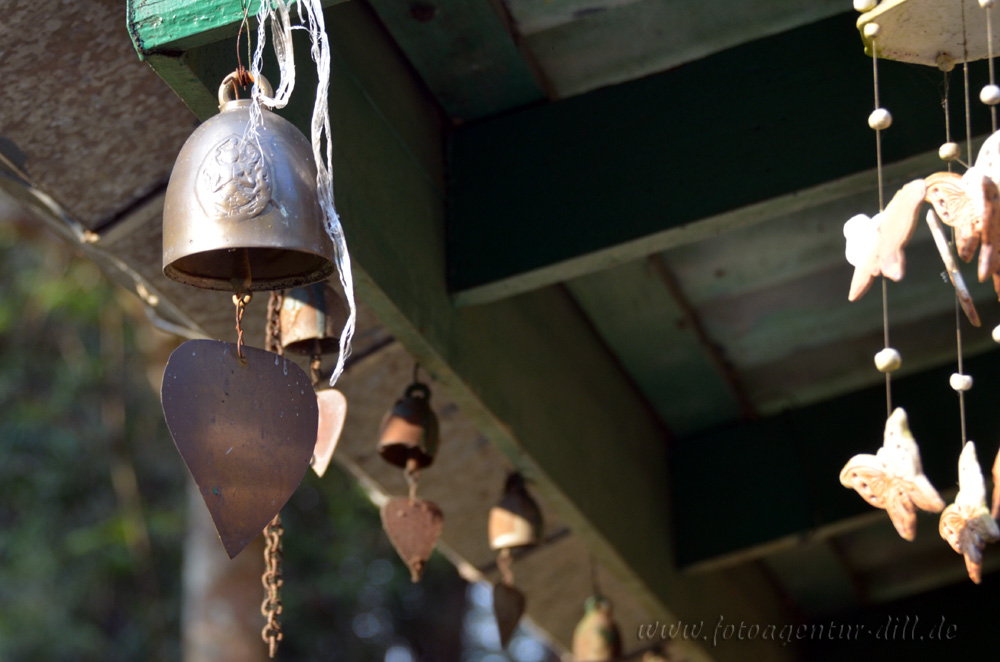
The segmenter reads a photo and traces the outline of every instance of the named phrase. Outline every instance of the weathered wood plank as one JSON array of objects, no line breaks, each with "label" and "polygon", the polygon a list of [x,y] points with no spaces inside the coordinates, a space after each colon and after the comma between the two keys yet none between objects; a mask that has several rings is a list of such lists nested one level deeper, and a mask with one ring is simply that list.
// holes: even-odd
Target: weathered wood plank
[{"label": "weathered wood plank", "polygon": [[371,5],[448,116],[454,122],[476,120],[545,99],[542,87],[491,3],[485,0],[442,0],[432,3],[400,3],[393,0],[371,0]]},{"label": "weathered wood plank", "polygon": [[[673,433],[683,435],[715,425],[722,421],[738,419],[741,413],[739,401],[710,357],[695,332],[692,321],[671,295],[649,261],[639,260],[570,281],[567,286],[610,348]],[[617,310],[628,310],[628,315],[613,314]]]},{"label": "weathered wood plank", "polygon": [[[150,53],[175,54],[235,35],[243,21],[245,9],[238,0],[134,0],[127,3],[127,20],[129,32],[141,60]],[[256,23],[253,19],[260,6],[260,0],[248,0],[246,11],[250,18],[252,29],[256,29]],[[346,0],[321,0],[321,6],[328,7]],[[296,0],[288,0],[287,5],[293,5]]]},{"label": "weathered wood plank", "polygon": [[[460,303],[480,303],[564,280],[657,251],[710,237],[809,203],[796,194],[873,168],[874,138],[865,121],[872,108],[871,63],[860,50],[852,15],[843,15],[723,52],[665,73],[457,129],[450,138],[449,285]],[[937,72],[913,71],[895,62],[881,63],[882,104],[891,109],[896,121],[883,138],[886,163],[937,149],[942,134]],[[988,114],[976,113],[974,133],[988,131]],[[982,67],[973,67],[973,90],[985,80]],[[792,53],[796,59],[795,67],[780,66]]]},{"label": "weathered wood plank", "polygon": [[[528,0],[512,0],[511,13],[525,36],[525,43],[538,57],[558,96],[562,98],[667,70],[716,52],[816,21],[844,11],[846,5],[836,0],[821,0],[805,3],[795,0],[767,0],[727,4],[725,12],[698,0],[676,0],[669,2],[654,0],[567,0],[551,2],[532,2]],[[862,50],[859,37],[855,45],[856,52]]]}]

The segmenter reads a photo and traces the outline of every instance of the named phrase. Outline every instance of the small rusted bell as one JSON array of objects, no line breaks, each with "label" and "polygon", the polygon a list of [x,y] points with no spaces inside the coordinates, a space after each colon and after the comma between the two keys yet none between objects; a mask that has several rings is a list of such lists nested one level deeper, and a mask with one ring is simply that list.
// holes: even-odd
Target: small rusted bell
[{"label": "small rusted bell", "polygon": [[339,352],[340,333],[347,319],[347,307],[343,299],[333,287],[326,283],[315,283],[310,285],[293,289],[285,293],[280,313],[280,320],[282,345],[287,352],[305,355],[319,355]]},{"label": "small rusted bell", "polygon": [[528,492],[523,477],[518,473],[511,473],[506,480],[503,496],[497,505],[490,510],[488,528],[490,547],[495,550],[529,546],[538,544],[541,538],[543,525],[541,512],[537,504]]},{"label": "small rusted bell", "polygon": [[388,462],[397,466],[410,469],[418,469],[429,466],[433,461],[439,443],[438,424],[437,418],[430,406],[430,390],[424,383],[414,382],[407,389],[402,399],[398,400],[383,422],[378,445],[378,450],[382,458]]},{"label": "small rusted bell", "polygon": [[592,595],[585,603],[585,614],[574,629],[572,644],[572,654],[575,662],[608,662],[620,658],[622,653],[622,642],[619,629],[612,616],[612,606],[609,600],[599,595]]},{"label": "small rusted bell", "polygon": [[[165,196],[163,220],[163,271],[168,278],[204,289],[239,291],[285,289],[323,280],[335,270],[335,249],[326,231],[316,189],[316,168],[310,142],[293,124],[262,107],[262,122],[254,135],[249,132],[251,100],[232,98],[237,75],[227,75],[219,89],[220,113],[198,127],[183,146],[174,165]],[[262,76],[258,83],[270,97],[270,87]]]}]

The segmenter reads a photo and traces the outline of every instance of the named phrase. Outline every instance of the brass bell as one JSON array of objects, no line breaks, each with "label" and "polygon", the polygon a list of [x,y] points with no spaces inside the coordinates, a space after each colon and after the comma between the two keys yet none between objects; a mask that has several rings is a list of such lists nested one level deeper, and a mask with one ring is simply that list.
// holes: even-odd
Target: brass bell
[{"label": "brass bell", "polygon": [[281,340],[283,348],[289,352],[304,355],[318,355],[339,352],[340,333],[347,319],[347,308],[343,299],[333,287],[326,283],[315,283],[293,289],[285,293],[280,312]]},{"label": "brass bell", "polygon": [[539,543],[542,535],[542,516],[538,505],[527,491],[523,477],[515,472],[507,477],[503,495],[498,504],[491,509],[489,515],[488,532],[491,548],[496,550],[535,545]]},{"label": "brass bell", "polygon": [[409,471],[429,466],[433,461],[439,443],[438,424],[437,418],[430,406],[430,389],[424,384],[416,381],[408,386],[402,399],[398,400],[383,422],[378,445],[378,450],[382,458],[393,465],[405,468]]},{"label": "brass bell", "polygon": [[[251,100],[233,98],[237,75],[229,74],[219,88],[220,113],[198,127],[183,146],[174,165],[165,195],[163,222],[163,269],[165,276],[182,283],[208,289],[238,291],[285,289],[324,280],[335,270],[335,249],[326,231],[316,189],[316,168],[310,142],[292,123],[261,107],[262,121],[255,134],[249,133]],[[258,82],[268,97],[273,92],[262,76]]]}]

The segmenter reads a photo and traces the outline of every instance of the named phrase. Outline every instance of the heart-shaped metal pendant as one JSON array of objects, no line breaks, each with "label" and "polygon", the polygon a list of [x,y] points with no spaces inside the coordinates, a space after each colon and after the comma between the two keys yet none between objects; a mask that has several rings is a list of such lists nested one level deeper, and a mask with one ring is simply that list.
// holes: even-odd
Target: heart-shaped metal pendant
[{"label": "heart-shaped metal pendant", "polygon": [[437,505],[433,502],[421,499],[404,497],[391,499],[381,508],[381,517],[384,529],[397,552],[410,569],[412,582],[418,582],[443,527],[443,514]]},{"label": "heart-shaped metal pendant", "polygon": [[164,414],[174,442],[202,494],[229,558],[235,557],[277,515],[305,476],[317,438],[317,400],[308,377],[296,364],[273,353],[250,347],[243,347],[244,359],[240,360],[235,344],[209,340],[192,340],[184,343],[170,355],[160,390]]},{"label": "heart-shaped metal pendant", "polygon": [[493,597],[493,605],[502,647],[506,648],[510,641],[520,619],[524,612],[526,603],[525,596],[516,588],[501,582],[494,586]]},{"label": "heart-shaped metal pendant", "polygon": [[311,463],[312,468],[319,477],[323,476],[329,465],[342,432],[346,418],[347,404],[345,396],[339,391],[335,389],[329,389],[316,393],[319,414],[317,437]]}]

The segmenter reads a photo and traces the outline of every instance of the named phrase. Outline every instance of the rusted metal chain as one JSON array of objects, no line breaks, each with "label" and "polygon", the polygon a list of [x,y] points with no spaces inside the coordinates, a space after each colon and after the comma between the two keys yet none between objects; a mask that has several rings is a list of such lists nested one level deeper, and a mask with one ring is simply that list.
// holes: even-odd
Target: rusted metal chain
[{"label": "rusted metal chain", "polygon": [[[282,605],[280,597],[280,589],[283,584],[281,570],[283,529],[279,513],[264,530],[265,542],[264,558],[265,569],[261,580],[266,594],[261,606],[261,613],[266,619],[266,623],[261,632],[262,638],[268,645],[270,659],[275,657],[279,643],[283,637],[279,617],[282,612]],[[283,356],[283,346],[281,340],[280,315],[284,294],[280,291],[271,291],[267,308],[267,322],[265,332],[265,349]]]},{"label": "rusted metal chain", "polygon": [[279,642],[284,638],[279,619],[283,609],[280,597],[280,589],[283,583],[281,568],[282,554],[282,541],[283,529],[279,513],[264,529],[265,543],[264,557],[265,561],[265,570],[261,580],[265,591],[265,597],[261,606],[261,613],[268,620],[262,630],[262,638],[269,648],[269,656],[273,659],[276,655]]}]

